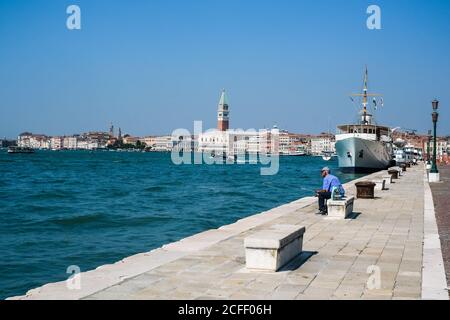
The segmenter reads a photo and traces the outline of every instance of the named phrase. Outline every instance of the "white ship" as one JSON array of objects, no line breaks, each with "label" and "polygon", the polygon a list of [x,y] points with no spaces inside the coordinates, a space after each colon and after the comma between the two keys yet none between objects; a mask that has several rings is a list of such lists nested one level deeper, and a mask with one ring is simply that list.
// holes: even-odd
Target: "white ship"
[{"label": "white ship", "polygon": [[368,72],[366,67],[363,93],[352,95],[362,97],[362,109],[359,113],[360,118],[358,123],[338,126],[338,133],[336,136],[336,152],[338,156],[339,166],[343,172],[372,172],[385,169],[393,164],[391,130],[389,127],[377,125],[374,121],[373,115],[368,112],[368,97],[374,97],[379,95],[368,93]]}]

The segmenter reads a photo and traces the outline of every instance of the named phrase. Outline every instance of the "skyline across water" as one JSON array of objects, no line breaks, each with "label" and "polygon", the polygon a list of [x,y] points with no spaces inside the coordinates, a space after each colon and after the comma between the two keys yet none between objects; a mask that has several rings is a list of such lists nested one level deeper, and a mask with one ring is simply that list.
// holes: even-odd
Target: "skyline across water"
[{"label": "skyline across water", "polygon": [[[425,132],[431,127],[422,119],[427,115],[430,101],[436,98],[447,104],[450,99],[448,88],[450,68],[447,55],[450,49],[448,15],[450,3],[443,1],[408,0],[367,2],[322,0],[313,2],[285,0],[277,1],[194,1],[134,1],[132,5],[122,0],[112,2],[80,0],[76,3],[80,10],[81,29],[68,29],[67,22],[71,15],[67,10],[71,4],[54,1],[0,1],[0,61],[2,72],[0,76],[0,136],[11,138],[26,130],[53,135],[100,129],[112,121],[133,135],[166,134],[173,128],[187,128],[194,120],[204,120],[206,129],[215,127],[215,109],[220,89],[227,88],[232,109],[232,128],[262,128],[275,123],[289,131],[319,133],[327,127],[327,119],[331,117],[331,127],[349,121],[354,108],[347,95],[359,91],[365,64],[371,71],[371,91],[384,93],[385,107],[378,121],[392,127],[400,126]],[[374,11],[369,7],[375,4],[379,7],[380,29],[367,28]],[[442,134],[450,134],[450,113],[442,111]]]}]

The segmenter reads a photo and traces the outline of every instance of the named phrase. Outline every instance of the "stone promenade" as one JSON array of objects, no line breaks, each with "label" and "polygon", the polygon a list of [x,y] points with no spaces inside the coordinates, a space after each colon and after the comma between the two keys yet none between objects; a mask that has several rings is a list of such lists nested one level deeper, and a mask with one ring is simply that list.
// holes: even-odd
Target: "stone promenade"
[{"label": "stone promenade", "polygon": [[[234,224],[201,233],[152,251],[127,258],[112,265],[102,266],[95,270],[81,274],[81,290],[68,290],[65,282],[55,283],[31,290],[25,296],[14,299],[423,299],[444,299],[449,297],[442,285],[443,268],[439,264],[439,253],[435,249],[435,227],[433,210],[426,211],[431,215],[425,224],[424,218],[427,184],[423,166],[419,165],[410,169],[386,191],[376,191],[376,200],[355,199],[354,216],[345,220],[331,220],[315,214],[317,210],[316,198],[304,198],[289,204],[240,220]],[[276,224],[292,224],[305,226],[303,254],[277,273],[248,271],[245,267],[244,238],[258,231],[267,229]],[[354,181],[345,185],[348,195],[355,195]],[[360,180],[369,180],[383,176],[387,172],[379,172]],[[425,245],[429,228],[431,243],[429,250]]]}]

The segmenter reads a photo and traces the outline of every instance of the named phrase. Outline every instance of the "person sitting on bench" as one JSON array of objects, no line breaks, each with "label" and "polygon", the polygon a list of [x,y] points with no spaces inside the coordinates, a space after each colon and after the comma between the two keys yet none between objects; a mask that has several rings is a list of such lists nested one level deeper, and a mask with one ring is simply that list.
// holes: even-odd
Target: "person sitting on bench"
[{"label": "person sitting on bench", "polygon": [[319,207],[319,214],[326,215],[327,213],[327,208],[325,204],[325,200],[327,200],[331,198],[333,188],[336,187],[339,193],[342,197],[345,195],[345,191],[339,179],[335,176],[330,174],[330,167],[325,167],[321,170],[321,174],[323,178],[323,185],[322,190],[316,190],[316,196],[318,197]]}]

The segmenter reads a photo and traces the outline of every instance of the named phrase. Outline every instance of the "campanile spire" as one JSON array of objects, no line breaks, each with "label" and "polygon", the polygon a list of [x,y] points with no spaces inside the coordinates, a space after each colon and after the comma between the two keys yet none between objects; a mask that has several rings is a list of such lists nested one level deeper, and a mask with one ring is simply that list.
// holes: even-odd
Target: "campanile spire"
[{"label": "campanile spire", "polygon": [[218,107],[218,130],[223,131],[227,131],[229,128],[229,107],[227,101],[225,90],[224,88],[221,93],[221,94]]}]

